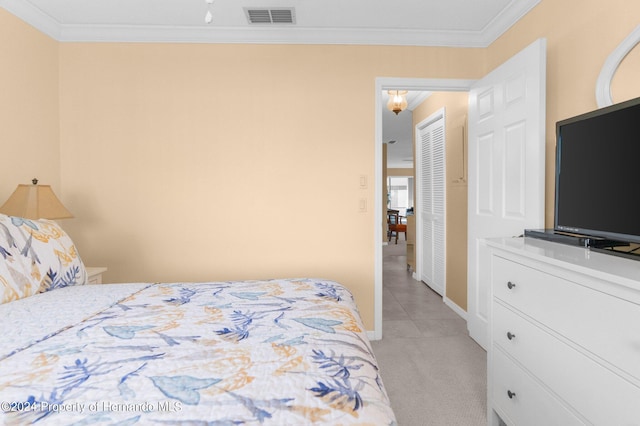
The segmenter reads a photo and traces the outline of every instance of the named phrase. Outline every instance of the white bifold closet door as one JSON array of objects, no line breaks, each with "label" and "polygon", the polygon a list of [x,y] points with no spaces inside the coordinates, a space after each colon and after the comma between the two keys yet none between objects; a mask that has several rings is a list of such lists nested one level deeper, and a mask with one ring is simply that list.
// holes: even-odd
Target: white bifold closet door
[{"label": "white bifold closet door", "polygon": [[417,177],[420,185],[419,204],[419,211],[415,212],[419,215],[420,223],[418,229],[421,248],[419,258],[420,265],[416,270],[421,280],[438,293],[444,296],[446,284],[445,269],[446,260],[445,251],[445,212],[445,124],[444,116],[445,112],[444,107],[421,122],[416,127],[416,151],[419,156],[417,163]]}]

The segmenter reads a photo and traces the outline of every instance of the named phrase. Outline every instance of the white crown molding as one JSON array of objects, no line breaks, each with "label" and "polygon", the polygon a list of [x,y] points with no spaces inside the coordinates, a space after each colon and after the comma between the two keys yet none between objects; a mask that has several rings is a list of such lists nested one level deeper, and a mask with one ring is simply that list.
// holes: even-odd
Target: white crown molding
[{"label": "white crown molding", "polygon": [[364,29],[277,27],[268,28],[262,27],[213,27],[209,26],[187,27],[116,25],[79,25],[61,24],[25,0],[0,0],[1,7],[58,41],[65,42],[160,42],[183,43],[235,43],[258,44],[338,44],[371,45],[432,46],[449,47],[487,47],[537,4],[541,0],[513,0],[505,10],[480,31],[437,31],[402,29]]},{"label": "white crown molding", "polygon": [[60,41],[60,24],[48,15],[28,2],[20,0],[0,0],[0,6],[12,14],[16,16],[48,36],[56,40]]},{"label": "white crown molding", "polygon": [[423,103],[429,96],[431,96],[432,92],[426,91],[421,91],[416,93],[416,95],[412,97],[408,104],[407,109],[412,111],[417,107]]},{"label": "white crown molding", "polygon": [[495,17],[482,31],[486,45],[483,47],[487,47],[503,34],[538,4],[542,0],[511,0],[509,6],[505,7],[502,12]]},{"label": "white crown molding", "polygon": [[395,30],[375,29],[309,28],[278,28],[196,27],[125,26],[71,25],[60,25],[57,40],[63,42],[149,42],[194,43],[293,44],[338,44],[361,45],[435,46],[446,47],[487,47],[487,43],[480,32],[421,31],[401,29]]},{"label": "white crown molding", "polygon": [[596,84],[596,98],[598,107],[600,108],[612,105],[614,102],[611,93],[611,82],[619,66],[624,59],[640,42],[640,24],[632,31],[630,35],[625,38],[607,58],[598,77]]}]

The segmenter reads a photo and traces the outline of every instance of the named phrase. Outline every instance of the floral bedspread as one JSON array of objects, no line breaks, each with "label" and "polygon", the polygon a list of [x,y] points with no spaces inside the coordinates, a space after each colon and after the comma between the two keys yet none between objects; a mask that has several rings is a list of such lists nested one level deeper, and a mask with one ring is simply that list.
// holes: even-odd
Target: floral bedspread
[{"label": "floral bedspread", "polygon": [[[310,279],[207,283],[143,284],[82,286],[52,291],[10,303],[1,313],[7,337],[0,336],[0,382],[1,424],[131,424],[292,425],[325,424],[395,425],[395,418],[381,380],[371,348],[350,292],[335,282]],[[26,334],[10,332],[16,323],[31,323]],[[103,296],[96,302],[87,302],[88,288]],[[112,300],[98,307],[105,294],[112,294]],[[85,305],[87,314],[78,315],[78,309]]]}]

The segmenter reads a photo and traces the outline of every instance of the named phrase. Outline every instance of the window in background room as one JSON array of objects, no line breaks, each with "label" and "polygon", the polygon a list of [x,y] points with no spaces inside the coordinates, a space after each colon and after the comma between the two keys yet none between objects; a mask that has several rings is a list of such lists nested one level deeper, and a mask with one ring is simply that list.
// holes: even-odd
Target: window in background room
[{"label": "window in background room", "polygon": [[399,214],[402,216],[406,216],[406,209],[413,207],[413,177],[388,177],[388,206],[390,209],[399,210]]}]

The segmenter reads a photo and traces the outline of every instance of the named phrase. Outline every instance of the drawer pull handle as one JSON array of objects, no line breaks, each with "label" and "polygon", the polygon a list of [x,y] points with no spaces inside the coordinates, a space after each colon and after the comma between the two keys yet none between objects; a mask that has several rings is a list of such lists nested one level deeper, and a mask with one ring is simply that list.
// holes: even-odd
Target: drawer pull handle
[{"label": "drawer pull handle", "polygon": [[516,395],[516,393],[509,390],[508,389],[507,394],[509,398],[509,399],[513,399]]},{"label": "drawer pull handle", "polygon": [[516,285],[516,284],[510,281],[507,283],[507,287],[510,289],[513,289]]},{"label": "drawer pull handle", "polygon": [[507,336],[509,340],[513,340],[516,336],[517,335],[510,333],[512,332],[507,332]]}]

